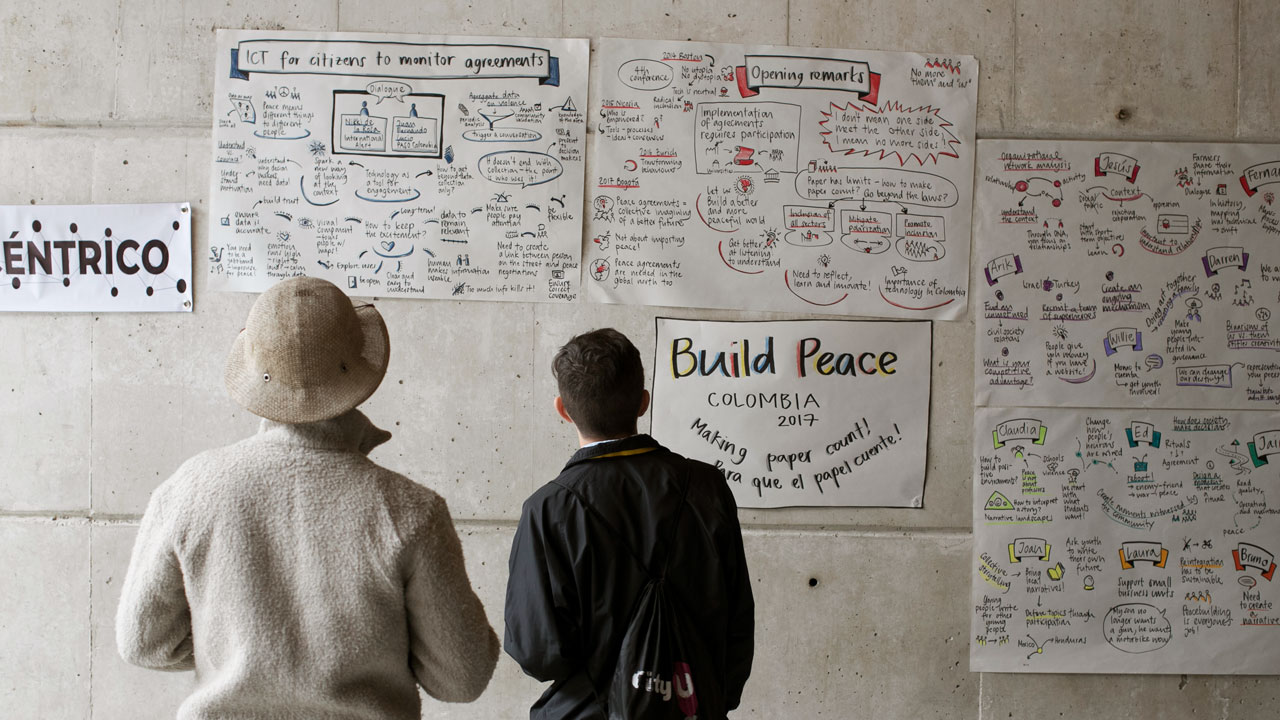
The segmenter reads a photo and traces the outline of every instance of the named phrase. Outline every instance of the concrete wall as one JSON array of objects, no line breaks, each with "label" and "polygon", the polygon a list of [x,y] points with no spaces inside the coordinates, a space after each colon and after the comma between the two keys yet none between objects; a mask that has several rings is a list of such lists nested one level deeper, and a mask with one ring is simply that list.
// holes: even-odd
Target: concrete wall
[{"label": "concrete wall", "polygon": [[[978,136],[1280,141],[1280,4],[1266,0],[782,0],[722,1],[459,0],[424,3],[399,0],[337,0],[313,4],[280,0],[47,0],[41,3],[0,2],[0,204],[191,201],[195,209],[196,312],[189,315],[4,315],[0,320],[0,714],[6,718],[124,720],[171,717],[193,678],[131,669],[115,656],[112,619],[137,522],[149,494],[187,455],[253,433],[255,420],[232,404],[221,387],[221,364],[253,296],[205,292],[203,249],[206,245],[214,27],[586,37],[620,36],[967,53],[981,60]],[[1280,690],[1278,677],[980,675],[968,673],[972,322],[935,324],[934,401],[924,510],[845,509],[742,512],[759,607],[757,667],[737,717],[782,718],[1241,718],[1275,717]],[[374,457],[444,493],[456,515],[473,577],[499,631],[507,549],[522,498],[554,475],[574,447],[572,431],[553,416],[548,361],[556,346],[576,331],[611,324],[630,334],[651,358],[654,315],[770,319],[770,314],[622,307],[383,301],[394,350],[388,379],[365,411],[399,436]],[[485,698],[470,706],[427,705],[429,718],[519,718],[540,690],[505,658]]]}]

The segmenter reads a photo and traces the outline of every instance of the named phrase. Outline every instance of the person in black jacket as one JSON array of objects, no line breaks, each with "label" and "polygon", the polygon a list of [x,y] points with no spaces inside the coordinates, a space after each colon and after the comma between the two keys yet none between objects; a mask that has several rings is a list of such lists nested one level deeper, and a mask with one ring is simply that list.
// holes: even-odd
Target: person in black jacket
[{"label": "person in black jacket", "polygon": [[552,684],[530,710],[531,719],[579,720],[607,718],[607,696],[621,643],[639,596],[649,578],[639,561],[652,568],[666,563],[666,592],[687,615],[697,674],[697,720],[720,720],[737,707],[752,665],[754,642],[754,603],[734,498],[721,473],[711,465],[682,457],[636,429],[649,403],[639,352],[623,334],[607,328],[577,336],[560,349],[552,363],[560,394],[554,402],[557,413],[577,428],[580,446],[558,477],[538,490],[525,502],[509,560],[510,576],[506,594],[504,650],[534,679]]}]

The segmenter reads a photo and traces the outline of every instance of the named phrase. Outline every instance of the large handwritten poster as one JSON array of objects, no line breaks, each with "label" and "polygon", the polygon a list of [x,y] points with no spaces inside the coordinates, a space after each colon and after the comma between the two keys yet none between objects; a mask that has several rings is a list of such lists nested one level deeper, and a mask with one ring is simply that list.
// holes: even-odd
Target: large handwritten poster
[{"label": "large handwritten poster", "polygon": [[966,308],[978,63],[970,56],[932,56],[912,53],[605,39],[599,41],[592,96],[593,172],[588,181],[590,208],[586,261],[588,298],[606,302],[900,317],[959,318]]},{"label": "large handwritten poster", "polygon": [[927,450],[930,386],[931,326],[929,322],[784,321],[772,322],[717,322],[658,318],[652,401],[652,432],[661,443],[686,456],[714,464],[722,471],[740,507],[851,506],[921,507]]},{"label": "large handwritten poster", "polygon": [[0,206],[0,311],[191,312],[192,306],[191,212],[189,203],[150,203],[138,204]]},{"label": "large handwritten poster", "polygon": [[1273,329],[1271,313],[1280,310],[1280,207],[1273,204],[1280,185],[1280,145],[1071,142],[1001,140],[980,142],[975,199],[975,298],[977,302],[977,404],[1154,407],[1206,407],[1274,409],[1280,402],[1280,318]]},{"label": "large handwritten poster", "polygon": [[406,297],[570,302],[579,296],[587,59],[586,40],[306,33],[262,31],[219,31],[213,136],[212,221],[209,252],[213,288],[260,292],[279,279],[303,274],[325,278],[355,294]]},{"label": "large handwritten poster", "polygon": [[976,457],[973,484],[974,549],[971,662],[972,671],[1023,672],[1271,674],[1280,666],[1280,585],[1275,558],[1280,548],[1280,421],[1274,412],[1018,409],[980,409],[975,420]]}]

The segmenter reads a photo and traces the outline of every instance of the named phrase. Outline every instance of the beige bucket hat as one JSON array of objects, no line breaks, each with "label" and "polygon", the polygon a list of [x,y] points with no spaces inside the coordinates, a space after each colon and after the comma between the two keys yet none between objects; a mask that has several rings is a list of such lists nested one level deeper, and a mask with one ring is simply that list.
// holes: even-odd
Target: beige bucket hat
[{"label": "beige bucket hat", "polygon": [[385,323],[375,307],[368,304],[356,306],[333,284],[317,278],[299,277],[277,283],[258,298],[248,314],[245,327],[235,340],[226,363],[225,383],[231,396],[238,404],[256,415],[284,423],[314,422],[335,417],[359,405],[374,392],[384,378],[389,358],[389,339]]}]

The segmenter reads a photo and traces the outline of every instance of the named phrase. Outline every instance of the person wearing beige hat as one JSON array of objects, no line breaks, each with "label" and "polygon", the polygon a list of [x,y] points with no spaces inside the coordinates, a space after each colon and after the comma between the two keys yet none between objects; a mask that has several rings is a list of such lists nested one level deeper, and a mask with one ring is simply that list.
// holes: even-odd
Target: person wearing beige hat
[{"label": "person wearing beige hat", "polygon": [[385,374],[390,349],[385,323],[373,305],[355,305],[333,284],[310,277],[279,282],[256,300],[226,362],[225,383],[234,401],[264,419],[255,437],[192,457],[153,493],[140,526],[116,617],[117,650],[130,663],[161,670],[196,670],[197,687],[178,709],[179,720],[236,718],[269,720],[418,719],[422,709],[416,685],[443,702],[470,702],[479,696],[490,680],[498,655],[498,640],[467,577],[460,543],[444,500],[438,494],[370,461],[366,453],[391,437],[354,408],[375,392]]}]

